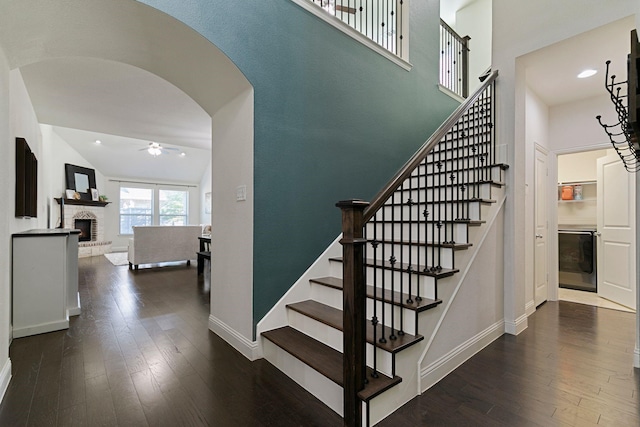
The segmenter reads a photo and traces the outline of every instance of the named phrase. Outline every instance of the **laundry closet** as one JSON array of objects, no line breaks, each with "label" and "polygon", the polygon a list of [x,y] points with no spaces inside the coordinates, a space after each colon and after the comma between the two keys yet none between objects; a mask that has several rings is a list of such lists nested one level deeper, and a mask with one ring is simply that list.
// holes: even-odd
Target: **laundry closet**
[{"label": "laundry closet", "polygon": [[559,287],[593,292],[597,292],[597,278],[598,194],[597,159],[608,155],[608,149],[558,155],[558,186],[557,190],[558,216],[558,251]]}]

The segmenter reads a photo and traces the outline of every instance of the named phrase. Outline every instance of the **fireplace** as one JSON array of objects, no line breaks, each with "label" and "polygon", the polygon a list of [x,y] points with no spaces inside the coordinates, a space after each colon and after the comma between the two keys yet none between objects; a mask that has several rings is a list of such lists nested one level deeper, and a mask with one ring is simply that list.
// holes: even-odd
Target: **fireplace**
[{"label": "fireplace", "polygon": [[74,228],[80,230],[79,241],[91,241],[92,231],[92,219],[75,219],[75,223]]},{"label": "fireplace", "polygon": [[63,228],[77,229],[81,231],[78,253],[79,258],[96,256],[111,252],[111,242],[104,239],[104,224],[105,220],[104,206],[86,205],[84,201],[70,201],[66,200],[64,204],[64,214],[62,216]]}]

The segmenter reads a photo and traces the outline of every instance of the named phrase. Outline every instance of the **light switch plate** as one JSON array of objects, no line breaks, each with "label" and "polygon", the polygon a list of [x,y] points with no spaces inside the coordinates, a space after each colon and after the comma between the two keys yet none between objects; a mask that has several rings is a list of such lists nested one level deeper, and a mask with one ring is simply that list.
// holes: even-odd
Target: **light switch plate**
[{"label": "light switch plate", "polygon": [[236,201],[246,201],[246,185],[241,185],[236,188]]}]

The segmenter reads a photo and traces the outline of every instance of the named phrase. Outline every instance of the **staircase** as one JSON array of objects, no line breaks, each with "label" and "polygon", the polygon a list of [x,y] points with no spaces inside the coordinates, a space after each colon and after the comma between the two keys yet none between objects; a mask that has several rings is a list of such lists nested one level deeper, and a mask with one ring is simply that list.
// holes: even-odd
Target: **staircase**
[{"label": "staircase", "polygon": [[292,288],[259,326],[264,357],[345,418],[345,425],[373,425],[421,392],[420,365],[439,329],[478,252],[474,245],[483,242],[504,202],[503,175],[508,166],[498,162],[493,129],[494,107],[492,101],[496,71],[481,88],[454,112],[370,204],[362,201],[348,201],[337,204],[343,209],[343,234]]}]

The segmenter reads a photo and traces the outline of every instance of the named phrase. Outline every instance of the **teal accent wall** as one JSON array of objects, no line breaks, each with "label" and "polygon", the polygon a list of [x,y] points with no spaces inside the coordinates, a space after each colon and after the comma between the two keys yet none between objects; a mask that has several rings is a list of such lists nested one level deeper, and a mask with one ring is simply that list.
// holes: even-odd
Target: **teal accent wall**
[{"label": "teal accent wall", "polygon": [[175,17],[205,36],[231,59],[245,75],[255,89],[254,170],[255,187],[253,320],[255,325],[326,248],[340,232],[340,212],[335,206],[336,201],[352,198],[371,199],[388,180],[457,106],[456,102],[438,90],[439,28],[439,0],[410,0],[410,9],[410,58],[413,68],[408,72],[307,12],[289,0],[144,0],[143,2]]}]

